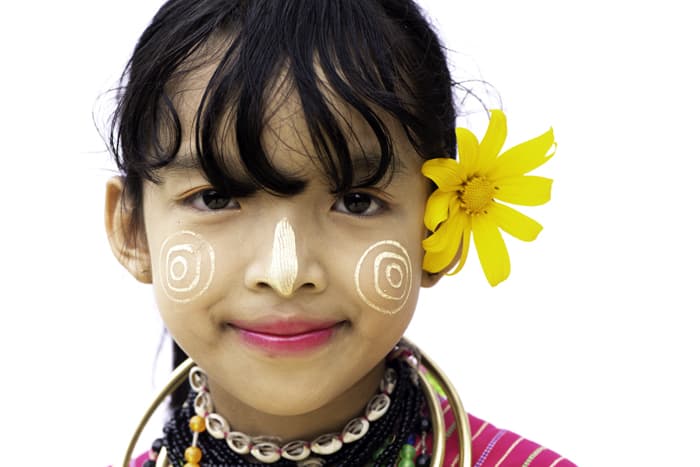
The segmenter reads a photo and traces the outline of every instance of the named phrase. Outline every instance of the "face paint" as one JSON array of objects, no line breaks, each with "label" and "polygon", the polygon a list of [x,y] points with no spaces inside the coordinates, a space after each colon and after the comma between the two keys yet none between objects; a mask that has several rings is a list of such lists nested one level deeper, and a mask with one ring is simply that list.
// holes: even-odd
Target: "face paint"
[{"label": "face paint", "polygon": [[215,259],[213,247],[201,236],[191,231],[181,231],[171,235],[164,240],[161,246],[159,260],[161,286],[167,297],[176,302],[185,303],[196,299],[207,291],[212,281],[215,268]]},{"label": "face paint", "polygon": [[296,252],[296,245],[295,234],[293,229],[287,218],[283,218],[276,226],[274,234],[271,263],[269,269],[269,274],[270,286],[284,296],[289,296],[293,293],[298,271],[298,264]]},{"label": "face paint", "polygon": [[412,270],[410,258],[405,248],[398,242],[390,240],[384,240],[371,245],[363,254],[357,264],[355,271],[355,284],[357,293],[368,306],[384,314],[394,314],[400,311],[408,300],[412,282]]}]

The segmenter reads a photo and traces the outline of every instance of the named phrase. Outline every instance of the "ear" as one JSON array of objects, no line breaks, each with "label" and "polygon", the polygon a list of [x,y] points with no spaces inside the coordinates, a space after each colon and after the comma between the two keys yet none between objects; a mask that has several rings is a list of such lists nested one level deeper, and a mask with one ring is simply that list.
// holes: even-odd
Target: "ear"
[{"label": "ear", "polygon": [[152,283],[150,253],[148,248],[144,231],[133,231],[140,228],[133,218],[136,214],[134,209],[129,204],[124,192],[124,181],[122,177],[113,177],[106,183],[105,204],[105,226],[109,242],[113,253],[119,262],[139,281],[143,283]]}]

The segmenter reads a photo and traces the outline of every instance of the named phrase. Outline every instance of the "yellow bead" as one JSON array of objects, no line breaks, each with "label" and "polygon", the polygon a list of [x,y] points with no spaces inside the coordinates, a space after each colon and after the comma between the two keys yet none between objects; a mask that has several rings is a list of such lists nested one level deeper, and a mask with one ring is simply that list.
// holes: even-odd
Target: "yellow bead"
[{"label": "yellow bead", "polygon": [[190,427],[190,429],[194,432],[200,432],[200,433],[205,431],[206,427],[205,421],[203,417],[195,415],[191,418],[189,423]]},{"label": "yellow bead", "polygon": [[192,463],[188,462],[188,463],[183,466],[186,467],[200,467],[200,464],[198,463]]},{"label": "yellow bead", "polygon": [[201,460],[202,454],[201,450],[195,446],[189,446],[185,451],[185,460],[192,464],[197,464]]}]

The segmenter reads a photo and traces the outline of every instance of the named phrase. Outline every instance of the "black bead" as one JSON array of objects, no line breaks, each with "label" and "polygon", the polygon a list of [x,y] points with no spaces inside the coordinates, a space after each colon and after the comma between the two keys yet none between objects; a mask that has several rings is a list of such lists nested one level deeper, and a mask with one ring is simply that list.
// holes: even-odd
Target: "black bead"
[{"label": "black bead", "polygon": [[430,432],[431,426],[431,421],[430,419],[425,417],[421,417],[419,423],[419,431],[422,433],[426,432],[424,433]]},{"label": "black bead", "polygon": [[155,467],[156,465],[155,461],[151,460],[146,460],[142,465],[142,467]]},{"label": "black bead", "polygon": [[151,450],[157,455],[160,451],[164,445],[163,439],[159,438],[153,442],[151,446]]},{"label": "black bead", "polygon": [[415,465],[418,467],[425,467],[430,465],[431,458],[430,455],[426,454],[422,454],[417,457],[415,461]]}]

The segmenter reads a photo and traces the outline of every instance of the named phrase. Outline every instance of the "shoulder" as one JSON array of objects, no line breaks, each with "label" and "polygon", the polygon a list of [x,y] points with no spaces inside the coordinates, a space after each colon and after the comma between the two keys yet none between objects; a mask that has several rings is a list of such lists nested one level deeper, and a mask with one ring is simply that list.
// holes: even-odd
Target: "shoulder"
[{"label": "shoulder", "polygon": [[469,422],[472,435],[472,464],[476,467],[498,466],[547,467],[576,467],[573,463],[554,451],[508,430],[500,428],[469,414]]},{"label": "shoulder", "polygon": [[[470,426],[472,455],[471,466],[476,467],[574,467],[576,465],[554,451],[508,430],[499,428],[470,414],[468,417]],[[443,399],[443,410],[448,436],[446,447],[447,454],[445,466],[458,465],[459,440],[451,408],[447,402]]]}]

